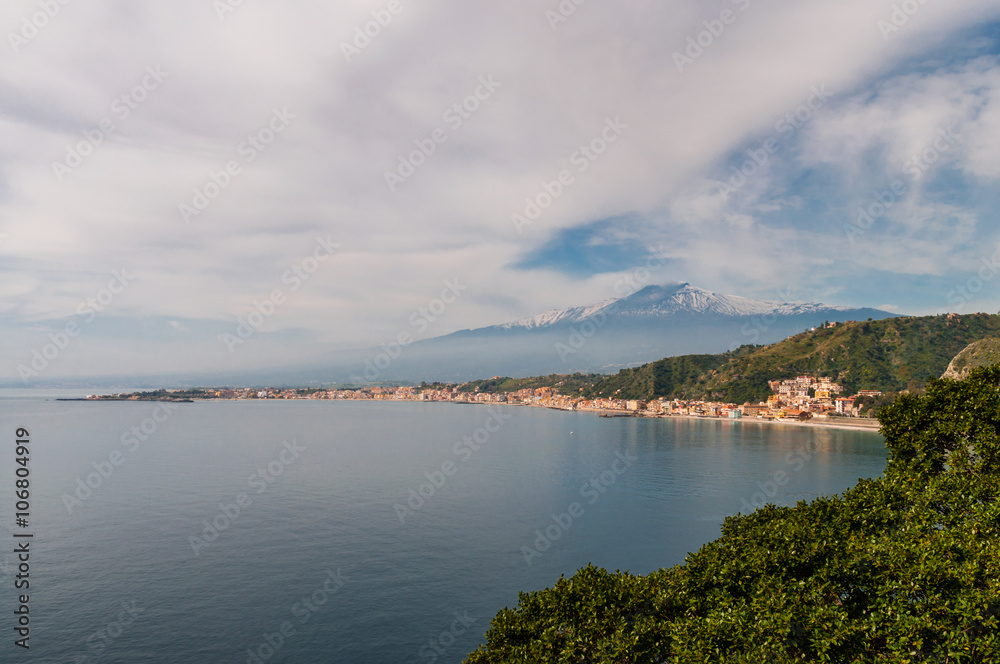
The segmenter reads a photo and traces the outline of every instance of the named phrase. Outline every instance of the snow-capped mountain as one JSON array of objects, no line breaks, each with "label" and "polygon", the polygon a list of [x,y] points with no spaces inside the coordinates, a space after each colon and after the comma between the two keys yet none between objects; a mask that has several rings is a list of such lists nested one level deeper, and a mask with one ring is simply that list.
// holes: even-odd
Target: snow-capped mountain
[{"label": "snow-capped mountain", "polygon": [[650,285],[630,295],[585,306],[554,310],[502,324],[458,332],[414,344],[392,369],[400,371],[392,378],[429,377],[436,379],[457,380],[496,375],[520,376],[581,371],[606,372],[675,355],[724,352],[746,344],[772,343],[825,322],[887,318],[896,314],[869,308],[854,309],[813,303],[772,302],[716,293],[683,283],[664,285]]},{"label": "snow-capped mountain", "polygon": [[599,304],[563,309],[556,309],[534,316],[491,327],[485,329],[509,329],[518,327],[528,329],[538,329],[561,323],[567,323],[578,322],[597,315],[617,300],[608,300]]},{"label": "snow-capped mountain", "polygon": [[636,318],[652,318],[687,313],[715,316],[746,317],[772,315],[783,316],[850,311],[845,307],[834,307],[813,303],[781,303],[720,294],[682,283],[671,285],[652,285],[628,296],[591,305],[564,309],[558,309],[484,329],[509,329],[514,328],[537,329],[564,323],[578,323],[590,318],[612,315]]},{"label": "snow-capped mountain", "polygon": [[352,382],[411,381],[461,381],[500,375],[517,377],[555,373],[609,372],[675,355],[725,352],[745,344],[769,344],[829,321],[880,319],[896,315],[873,309],[854,309],[811,303],[773,302],[719,294],[684,283],[648,286],[627,296],[590,305],[554,310],[502,324],[458,332],[392,349],[380,348],[358,353],[341,352],[309,368],[303,368],[284,379],[289,383],[345,381]]}]

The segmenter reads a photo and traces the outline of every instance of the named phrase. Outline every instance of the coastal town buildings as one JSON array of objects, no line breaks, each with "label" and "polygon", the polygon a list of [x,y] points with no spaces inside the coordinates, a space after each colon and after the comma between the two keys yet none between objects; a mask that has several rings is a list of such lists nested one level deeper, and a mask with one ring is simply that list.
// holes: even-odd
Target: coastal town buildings
[{"label": "coastal town buildings", "polygon": [[[863,390],[852,396],[836,396],[844,392],[844,387],[828,377],[799,376],[793,379],[770,381],[769,386],[773,393],[763,402],[741,404],[709,401],[659,398],[644,400],[609,397],[586,398],[561,394],[551,387],[499,392],[473,390],[468,384],[444,387],[377,386],[349,389],[293,389],[225,388],[198,390],[195,398],[241,399],[309,399],[330,400],[426,401],[534,406],[565,410],[595,411],[608,414],[654,417],[689,416],[737,420],[758,419],[774,421],[804,421],[828,418],[832,416],[855,417],[859,414],[855,403],[859,398],[881,396],[881,391]],[[150,397],[142,394],[121,394],[109,396],[89,396],[88,399],[125,399],[136,400]],[[167,395],[187,396],[192,392],[185,390],[170,390]]]}]

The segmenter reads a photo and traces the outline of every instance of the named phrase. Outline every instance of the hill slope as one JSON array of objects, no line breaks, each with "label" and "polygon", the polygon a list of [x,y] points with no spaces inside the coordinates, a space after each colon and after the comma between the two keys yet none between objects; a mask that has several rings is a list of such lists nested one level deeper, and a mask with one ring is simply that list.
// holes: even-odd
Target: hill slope
[{"label": "hill slope", "polygon": [[900,318],[850,323],[799,334],[769,346],[748,346],[723,354],[673,357],[632,369],[626,369],[595,384],[586,394],[641,399],[658,397],[681,398],[707,398],[739,403],[765,399],[770,393],[767,381],[809,374],[835,377],[851,393],[864,389],[895,391],[920,388],[928,379],[940,377],[955,356],[972,342],[1000,335],[1000,316],[983,314]]}]

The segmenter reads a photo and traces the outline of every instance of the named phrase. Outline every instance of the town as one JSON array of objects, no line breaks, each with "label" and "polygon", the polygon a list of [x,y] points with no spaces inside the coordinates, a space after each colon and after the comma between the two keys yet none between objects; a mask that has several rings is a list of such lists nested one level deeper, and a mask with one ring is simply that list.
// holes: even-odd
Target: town
[{"label": "town", "polygon": [[257,388],[221,388],[164,390],[111,395],[88,395],[87,400],[152,400],[224,399],[229,400],[281,399],[411,401],[518,405],[575,411],[593,411],[608,416],[664,417],[681,416],[737,420],[746,419],[785,422],[821,422],[834,418],[860,418],[860,408],[855,404],[863,397],[878,397],[883,393],[876,390],[862,390],[851,396],[842,396],[844,388],[827,377],[801,376],[793,379],[768,382],[773,394],[764,402],[743,404],[662,398],[647,400],[626,399],[611,397],[588,398],[559,394],[554,387],[543,387],[507,392],[488,392],[468,389],[468,383],[455,386],[376,386],[346,389],[305,388],[293,389]]}]

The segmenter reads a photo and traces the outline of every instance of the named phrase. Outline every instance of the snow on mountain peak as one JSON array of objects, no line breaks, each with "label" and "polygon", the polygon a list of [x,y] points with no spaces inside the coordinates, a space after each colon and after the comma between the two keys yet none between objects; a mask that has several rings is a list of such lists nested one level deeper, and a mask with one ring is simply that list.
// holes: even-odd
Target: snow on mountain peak
[{"label": "snow on mountain peak", "polygon": [[648,318],[674,315],[680,313],[693,313],[707,315],[740,317],[772,314],[791,315],[829,311],[847,311],[848,307],[833,307],[811,303],[781,303],[720,294],[692,286],[688,282],[663,285],[650,285],[628,296],[604,301],[596,304],[564,309],[554,309],[538,315],[513,321],[496,327],[506,329],[520,328],[535,329],[562,323],[576,323],[601,313],[633,318]]}]

